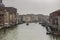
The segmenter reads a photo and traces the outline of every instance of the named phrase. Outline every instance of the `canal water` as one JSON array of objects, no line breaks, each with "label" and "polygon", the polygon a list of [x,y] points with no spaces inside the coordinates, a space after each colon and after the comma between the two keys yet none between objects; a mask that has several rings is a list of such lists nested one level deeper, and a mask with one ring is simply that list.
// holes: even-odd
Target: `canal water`
[{"label": "canal water", "polygon": [[10,28],[6,29],[6,30],[5,34],[3,30],[5,29],[1,29],[0,32],[0,40],[60,40],[60,37],[55,37],[51,35],[47,35],[46,32],[46,31],[45,27],[44,27],[37,23],[36,24],[34,23],[30,23],[30,25],[28,26],[25,24],[21,24],[12,28]]}]

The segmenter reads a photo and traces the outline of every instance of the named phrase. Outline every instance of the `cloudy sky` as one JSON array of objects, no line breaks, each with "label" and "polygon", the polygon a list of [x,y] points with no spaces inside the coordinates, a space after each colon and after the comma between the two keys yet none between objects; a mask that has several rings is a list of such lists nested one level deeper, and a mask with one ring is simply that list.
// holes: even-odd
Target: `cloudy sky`
[{"label": "cloudy sky", "polygon": [[56,10],[60,9],[60,0],[3,0],[3,4],[4,2],[5,6],[14,7],[18,9],[19,10],[17,10],[19,14],[41,14],[48,15],[52,12]]}]

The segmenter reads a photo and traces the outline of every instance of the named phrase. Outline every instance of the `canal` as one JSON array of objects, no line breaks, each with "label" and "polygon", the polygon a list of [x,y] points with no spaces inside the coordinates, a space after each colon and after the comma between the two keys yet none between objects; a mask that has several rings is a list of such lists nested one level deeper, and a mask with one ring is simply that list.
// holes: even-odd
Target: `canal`
[{"label": "canal", "polygon": [[2,28],[0,31],[0,40],[60,40],[60,37],[55,37],[51,35],[47,35],[46,33],[46,29],[42,26],[37,23],[38,24],[32,23],[28,26],[25,25],[27,24],[21,24],[12,28],[10,28],[6,29],[6,32],[4,33]]}]

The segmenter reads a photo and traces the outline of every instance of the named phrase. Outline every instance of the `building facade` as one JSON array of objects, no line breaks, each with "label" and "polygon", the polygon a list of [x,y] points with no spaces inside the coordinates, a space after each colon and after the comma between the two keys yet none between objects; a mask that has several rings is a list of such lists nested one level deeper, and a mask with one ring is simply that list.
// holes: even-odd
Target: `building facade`
[{"label": "building facade", "polygon": [[6,13],[6,19],[5,17],[6,21],[5,24],[8,20],[10,22],[7,22],[11,25],[15,25],[17,21],[17,9],[13,7],[5,7]]},{"label": "building facade", "polygon": [[0,26],[4,25],[4,12],[0,11]]},{"label": "building facade", "polygon": [[60,30],[60,25],[59,27],[60,23],[60,10],[59,10],[52,12],[49,17],[49,21],[51,26],[51,28],[58,30]]}]

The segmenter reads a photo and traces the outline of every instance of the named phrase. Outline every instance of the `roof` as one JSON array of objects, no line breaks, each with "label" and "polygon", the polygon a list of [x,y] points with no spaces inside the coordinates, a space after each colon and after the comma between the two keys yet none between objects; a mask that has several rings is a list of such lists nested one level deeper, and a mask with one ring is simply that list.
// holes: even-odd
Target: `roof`
[{"label": "roof", "polygon": [[7,8],[7,12],[8,10],[11,14],[12,12],[15,13],[17,12],[17,9],[13,7],[5,7],[6,10]]}]

